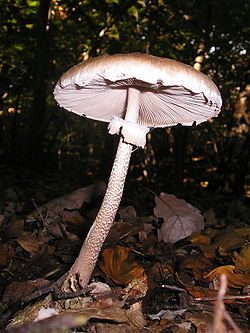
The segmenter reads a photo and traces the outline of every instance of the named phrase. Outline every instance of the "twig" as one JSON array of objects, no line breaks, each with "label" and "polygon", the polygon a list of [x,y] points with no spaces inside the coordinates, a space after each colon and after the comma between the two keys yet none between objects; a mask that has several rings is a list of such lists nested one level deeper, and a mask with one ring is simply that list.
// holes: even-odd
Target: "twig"
[{"label": "twig", "polygon": [[[226,296],[222,297],[222,300],[246,300],[250,299],[250,295],[232,295],[230,296]],[[201,297],[197,298],[194,298],[194,301],[216,301],[219,299],[216,297]]]},{"label": "twig", "polygon": [[226,275],[222,274],[220,278],[220,288],[218,292],[217,299],[217,301],[214,308],[214,318],[212,327],[213,333],[225,333],[228,331],[227,330],[226,326],[224,322],[225,320],[233,329],[235,333],[242,333],[242,332],[237,326],[227,311],[226,312],[225,306],[223,300],[226,293],[227,287],[227,279]]},{"label": "twig", "polygon": [[188,293],[186,289],[178,287],[172,285],[168,285],[164,284],[160,287],[164,288],[176,291]]},{"label": "twig", "polygon": [[34,199],[32,197],[32,202],[38,213],[38,215],[39,215],[41,220],[46,227],[46,223],[39,208],[36,203]]}]

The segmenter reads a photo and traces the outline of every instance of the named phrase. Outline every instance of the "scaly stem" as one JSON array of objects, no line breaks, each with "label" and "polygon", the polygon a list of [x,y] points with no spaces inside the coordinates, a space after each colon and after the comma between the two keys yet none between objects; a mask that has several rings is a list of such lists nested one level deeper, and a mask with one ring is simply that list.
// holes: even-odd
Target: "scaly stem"
[{"label": "scaly stem", "polygon": [[[123,142],[122,137],[120,140],[111,173],[107,189],[101,207],[82,247],[78,257],[71,268],[67,279],[69,279],[77,277],[77,280],[70,282],[78,282],[84,288],[88,283],[95,266],[102,246],[107,236],[115,218],[122,196],[125,181],[128,169],[133,145]],[[128,88],[127,110],[125,120],[131,121],[137,123],[139,111],[139,105],[140,91],[134,88]]]}]

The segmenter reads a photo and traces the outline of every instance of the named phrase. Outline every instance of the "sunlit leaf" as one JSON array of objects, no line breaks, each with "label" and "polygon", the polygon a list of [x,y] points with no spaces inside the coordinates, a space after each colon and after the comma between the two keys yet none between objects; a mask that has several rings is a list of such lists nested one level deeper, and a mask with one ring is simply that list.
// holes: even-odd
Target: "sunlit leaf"
[{"label": "sunlit leaf", "polygon": [[214,281],[212,280],[215,279],[219,280],[220,276],[220,275],[225,274],[227,277],[229,287],[230,286],[236,288],[241,288],[246,285],[250,285],[250,274],[241,274],[235,273],[235,266],[231,265],[225,265],[227,266],[222,266],[218,267],[211,271],[206,275],[205,274],[204,278],[210,281]]}]

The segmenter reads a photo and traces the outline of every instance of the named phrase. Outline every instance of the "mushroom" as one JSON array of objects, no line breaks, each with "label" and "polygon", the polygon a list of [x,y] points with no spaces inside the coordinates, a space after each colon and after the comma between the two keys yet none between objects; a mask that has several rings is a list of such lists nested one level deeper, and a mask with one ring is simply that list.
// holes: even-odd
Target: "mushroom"
[{"label": "mushroom", "polygon": [[85,287],[88,283],[96,263],[100,251],[105,239],[108,234],[116,215],[122,195],[133,146],[145,147],[146,141],[146,135],[151,128],[173,126],[179,124],[190,126],[194,123],[198,124],[218,115],[222,104],[221,95],[215,84],[204,74],[187,65],[174,60],[138,53],[120,54],[108,56],[101,56],[84,61],[68,70],[60,79],[56,85],[54,92],[55,99],[61,107],[80,115],[96,120],[104,121],[109,123],[109,133],[121,135],[106,192],[101,207],[82,247],[78,257],[70,270],[68,277],[77,286]]}]

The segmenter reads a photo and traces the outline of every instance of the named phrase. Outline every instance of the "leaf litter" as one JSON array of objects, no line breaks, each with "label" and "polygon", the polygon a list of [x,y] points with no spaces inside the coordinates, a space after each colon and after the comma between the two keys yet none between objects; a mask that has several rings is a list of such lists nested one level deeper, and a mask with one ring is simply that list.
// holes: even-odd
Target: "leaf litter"
[{"label": "leaf litter", "polygon": [[[51,332],[56,326],[58,331],[63,327],[68,327],[68,332],[73,332],[75,327],[80,327],[82,332],[149,332],[162,332],[166,329],[170,332],[216,332],[231,329],[231,332],[249,332],[250,268],[250,248],[248,243],[250,238],[250,228],[247,223],[239,228],[221,228],[221,222],[212,208],[202,212],[184,200],[170,194],[163,193],[159,196],[155,196],[155,208],[150,216],[140,217],[133,206],[121,207],[115,223],[106,241],[93,277],[96,285],[79,295],[67,295],[63,298],[58,297],[56,281],[69,269],[77,255],[84,235],[90,226],[90,216],[94,217],[96,209],[91,213],[91,205],[97,205],[97,198],[103,195],[105,186],[102,182],[80,189],[38,206],[30,213],[20,216],[21,207],[25,207],[23,201],[18,205],[18,197],[12,189],[8,189],[8,203],[0,214],[1,220],[2,241],[0,245],[1,285],[1,323],[3,328],[9,321],[8,327],[3,332],[19,332],[26,327],[30,331]],[[220,304],[219,316],[214,308]],[[229,307],[231,312],[227,311],[224,304]],[[224,276],[223,284],[220,276]],[[8,311],[12,316],[7,316]]]}]

